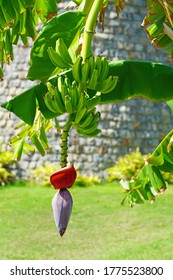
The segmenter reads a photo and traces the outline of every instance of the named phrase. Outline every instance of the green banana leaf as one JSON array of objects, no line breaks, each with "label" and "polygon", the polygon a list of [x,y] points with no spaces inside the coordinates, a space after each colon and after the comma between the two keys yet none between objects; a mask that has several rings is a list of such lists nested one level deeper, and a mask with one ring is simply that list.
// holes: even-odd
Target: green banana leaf
[{"label": "green banana leaf", "polygon": [[[115,89],[111,92],[107,94],[102,94],[101,104],[108,103],[119,103],[131,98],[140,97],[148,99],[148,100],[157,102],[170,100],[173,99],[173,91],[172,87],[173,75],[173,67],[168,66],[163,64],[150,62],[132,61],[126,61],[112,61],[110,64],[110,74],[119,76],[119,80],[117,85]],[[48,110],[44,103],[43,99],[43,95],[47,90],[45,84],[41,83],[35,86],[12,99],[6,103],[2,105],[2,107],[15,114],[27,123],[31,124],[34,119],[35,115],[35,104],[37,99],[39,104],[39,108],[44,116],[47,118],[54,118],[56,115]],[[71,71],[67,71],[61,75],[66,75],[72,80],[72,75]],[[51,79],[52,83],[56,84],[56,77]],[[88,92],[91,96],[94,94],[93,90]]]},{"label": "green banana leaf", "polygon": [[155,201],[155,197],[162,193],[166,190],[166,185],[167,185],[162,176],[161,171],[168,172],[173,172],[173,151],[172,147],[173,139],[173,129],[167,135],[161,142],[154,151],[150,157],[150,158],[146,159],[146,163],[143,167],[135,179],[134,177],[130,182],[124,181],[120,182],[122,186],[126,191],[127,193],[123,199],[122,204],[127,200],[132,207],[135,204],[142,203],[146,200],[150,200],[151,202]]},{"label": "green banana leaf", "polygon": [[56,44],[56,40],[61,37],[64,41],[68,48],[70,46],[79,30],[84,19],[84,15],[80,12],[73,12],[69,11],[52,18],[51,20],[46,23],[40,32],[32,47],[31,52],[30,67],[28,73],[28,78],[31,80],[39,80],[45,83],[51,75],[55,70],[56,68],[49,58],[47,50],[51,45],[54,49]]},{"label": "green banana leaf", "polygon": [[36,112],[36,87],[34,87],[30,89],[19,95],[15,97],[11,100],[5,103],[2,107],[13,113],[22,120],[31,125],[33,124]]},{"label": "green banana leaf", "polygon": [[173,89],[172,85],[173,77],[173,67],[163,64],[144,61],[140,61],[122,60],[120,61],[113,61],[109,63],[110,69],[109,74],[118,76],[119,80],[114,90],[109,93],[102,96],[101,103],[120,102],[124,101],[131,98],[142,97],[147,99],[151,101],[155,101],[159,102],[173,99]]}]

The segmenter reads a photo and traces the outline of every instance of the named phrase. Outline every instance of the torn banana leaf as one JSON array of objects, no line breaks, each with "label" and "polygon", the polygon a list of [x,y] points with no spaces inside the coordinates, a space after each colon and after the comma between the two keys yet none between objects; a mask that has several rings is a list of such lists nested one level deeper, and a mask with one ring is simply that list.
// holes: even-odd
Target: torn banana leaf
[{"label": "torn banana leaf", "polygon": [[166,189],[167,184],[166,183],[162,176],[161,171],[168,172],[173,172],[173,149],[172,145],[173,139],[173,129],[169,133],[162,141],[154,151],[150,157],[150,158],[146,159],[146,162],[136,178],[131,179],[131,181],[122,181],[120,182],[122,186],[125,190],[126,194],[122,201],[122,205],[127,200],[130,205],[132,206],[135,204],[143,203],[146,200],[153,202],[155,201],[155,197],[164,192]]},{"label": "torn banana leaf", "polygon": [[114,75],[119,77],[118,83],[114,90],[107,94],[102,96],[101,103],[122,102],[128,99],[139,97],[145,98],[151,101],[158,102],[165,101],[173,99],[173,90],[172,86],[173,74],[173,67],[160,63],[141,61],[122,60],[118,61],[114,61],[110,62],[110,69],[109,74]]}]

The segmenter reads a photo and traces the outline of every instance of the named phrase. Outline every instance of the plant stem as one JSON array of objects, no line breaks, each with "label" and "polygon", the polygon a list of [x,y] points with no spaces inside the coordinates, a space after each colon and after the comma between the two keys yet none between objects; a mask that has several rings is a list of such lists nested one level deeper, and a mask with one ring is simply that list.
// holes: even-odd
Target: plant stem
[{"label": "plant stem", "polygon": [[93,35],[95,30],[95,26],[99,12],[100,12],[103,2],[103,0],[95,0],[93,3],[93,4],[88,15],[88,17],[85,25],[83,37],[83,43],[82,48],[81,55],[84,61],[85,61],[87,57],[88,57],[92,54],[91,45],[93,37]]},{"label": "plant stem", "polygon": [[60,164],[61,168],[66,167],[67,163],[68,151],[68,141],[69,131],[72,125],[72,122],[74,118],[73,114],[71,114],[70,113],[69,118],[65,125],[64,125],[61,137],[61,155]]},{"label": "plant stem", "polygon": [[79,12],[80,11],[85,14],[87,14],[85,15],[89,14],[89,12],[91,8],[91,7],[93,4],[94,0],[84,0],[86,1],[82,2],[82,7],[79,8]]}]

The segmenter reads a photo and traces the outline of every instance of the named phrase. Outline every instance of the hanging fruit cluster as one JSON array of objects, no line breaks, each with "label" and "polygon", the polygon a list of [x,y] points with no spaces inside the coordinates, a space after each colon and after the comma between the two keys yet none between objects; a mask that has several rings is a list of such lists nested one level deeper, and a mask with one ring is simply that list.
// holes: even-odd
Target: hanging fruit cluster
[{"label": "hanging fruit cluster", "polygon": [[[87,137],[92,137],[97,135],[101,132],[98,128],[98,124],[100,116],[100,112],[97,111],[96,106],[101,100],[101,94],[106,94],[112,91],[115,87],[119,77],[109,75],[109,66],[106,57],[95,57],[91,54],[84,62],[81,56],[78,56],[74,64],[67,47],[62,38],[59,38],[56,42],[55,50],[51,47],[48,48],[49,57],[52,63],[57,67],[63,69],[72,68],[72,72],[73,78],[71,79],[64,75],[58,75],[56,84],[52,84],[49,80],[46,84],[47,90],[43,97],[45,104],[50,111],[58,115],[69,113],[70,116],[68,121],[63,129],[61,147],[61,166],[63,168],[50,176],[50,182],[55,188],[60,190],[55,195],[52,202],[54,216],[55,222],[61,236],[64,234],[70,217],[73,203],[71,195],[67,188],[72,186],[76,178],[76,172],[72,164],[66,168],[67,160],[68,138],[68,132],[71,126],[72,126],[76,129],[77,133]],[[88,89],[94,91],[94,95],[90,96],[88,93]]]}]

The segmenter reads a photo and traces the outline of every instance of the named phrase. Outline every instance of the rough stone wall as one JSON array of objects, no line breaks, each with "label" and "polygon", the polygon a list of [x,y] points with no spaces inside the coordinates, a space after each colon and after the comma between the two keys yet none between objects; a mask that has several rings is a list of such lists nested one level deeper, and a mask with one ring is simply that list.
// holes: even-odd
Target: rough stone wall
[{"label": "rough stone wall", "polygon": [[[69,141],[69,161],[74,163],[81,173],[94,174],[104,177],[106,168],[115,164],[117,157],[135,149],[139,146],[142,153],[147,153],[152,151],[163,137],[172,129],[172,113],[166,105],[161,103],[152,103],[143,99],[134,99],[118,104],[109,104],[97,106],[101,113],[100,127],[103,132],[95,138],[90,138],[79,137],[72,128]],[[96,54],[102,54],[106,55],[111,59],[132,59],[149,60],[163,62],[169,64],[167,56],[162,53],[151,46],[143,29],[141,23],[145,14],[145,0],[135,0],[131,1],[126,1],[126,8],[121,14],[119,20],[114,10],[113,1],[111,6],[107,9],[105,17],[105,29],[103,33],[100,26],[97,27],[93,48]],[[15,60],[11,65],[5,67],[5,78],[0,87],[0,102],[1,104],[35,84],[26,80],[26,76],[29,63],[29,54],[30,48],[25,48],[21,45],[15,48]],[[60,157],[59,140],[59,135],[52,129],[49,134],[51,149],[48,155],[41,157],[37,152],[29,157],[24,155],[19,165],[20,174],[24,179],[27,175],[27,169],[37,167],[47,161],[58,165]],[[5,149],[10,138],[14,133],[14,127],[20,121],[13,115],[11,115],[2,108],[0,111],[0,139]],[[64,116],[61,116],[61,123],[64,123]]]}]

